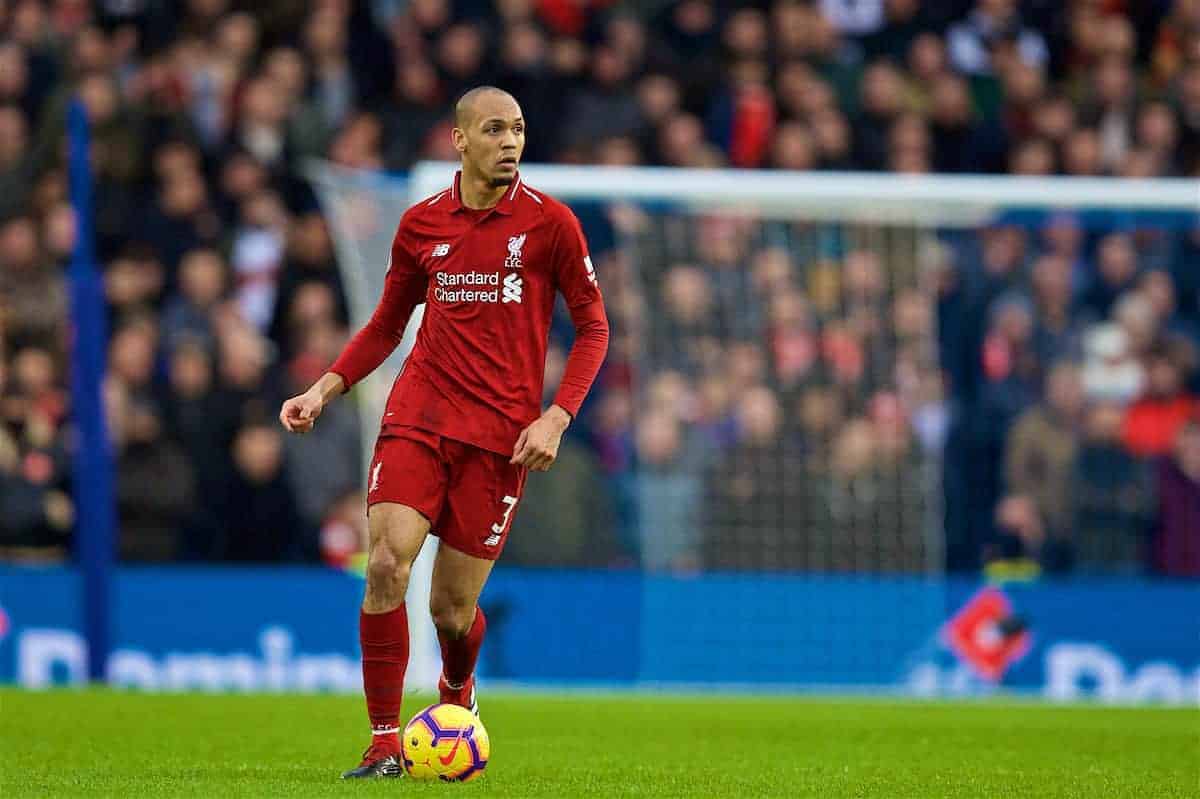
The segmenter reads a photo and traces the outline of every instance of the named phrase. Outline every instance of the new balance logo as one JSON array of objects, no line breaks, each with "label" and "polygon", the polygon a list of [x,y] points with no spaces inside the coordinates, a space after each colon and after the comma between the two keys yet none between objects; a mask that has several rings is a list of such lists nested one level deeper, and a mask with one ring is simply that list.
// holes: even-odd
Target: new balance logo
[{"label": "new balance logo", "polygon": [[378,488],[381,468],[382,468],[382,462],[378,462],[373,469],[371,475],[371,479],[369,487],[369,492],[373,492]]},{"label": "new balance logo", "polygon": [[590,256],[584,256],[584,263],[588,278],[593,284],[597,284],[597,278],[591,261]]},{"label": "new balance logo", "polygon": [[502,293],[502,303],[508,303],[513,302],[518,303],[522,303],[522,297],[523,285],[521,277],[515,273],[510,273],[504,279]]},{"label": "new balance logo", "polygon": [[492,534],[487,537],[484,541],[484,546],[491,547],[496,546],[500,542],[502,535]]},{"label": "new balance logo", "polygon": [[442,257],[448,255],[450,248],[450,244],[446,243],[439,243],[434,246],[431,251],[431,257]]},{"label": "new balance logo", "polygon": [[505,268],[521,268],[523,265],[521,260],[522,256],[522,248],[526,240],[527,234],[520,234],[522,235],[510,237],[507,244],[508,254],[505,263]]}]

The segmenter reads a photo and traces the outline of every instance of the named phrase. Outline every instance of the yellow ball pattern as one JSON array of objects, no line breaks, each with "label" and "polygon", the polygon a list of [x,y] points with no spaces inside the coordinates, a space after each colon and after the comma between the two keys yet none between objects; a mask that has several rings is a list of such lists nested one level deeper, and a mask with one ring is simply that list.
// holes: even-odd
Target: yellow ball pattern
[{"label": "yellow ball pattern", "polygon": [[404,765],[410,777],[419,780],[470,781],[482,774],[490,755],[490,743],[486,730],[478,718],[465,708],[450,704],[436,704],[419,711],[405,727],[401,740]]}]

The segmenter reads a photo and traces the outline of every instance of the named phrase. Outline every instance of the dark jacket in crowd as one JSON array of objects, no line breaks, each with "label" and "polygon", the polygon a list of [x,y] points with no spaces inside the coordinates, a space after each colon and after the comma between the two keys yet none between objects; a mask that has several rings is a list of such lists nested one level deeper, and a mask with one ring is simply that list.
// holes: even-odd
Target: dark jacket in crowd
[{"label": "dark jacket in crowd", "polygon": [[1067,497],[1072,507],[1074,563],[1079,571],[1117,572],[1133,573],[1143,570],[1147,537],[1154,512],[1154,495],[1151,474],[1147,466],[1116,444],[1093,443],[1082,446],[1075,461]]},{"label": "dark jacket in crowd", "polygon": [[1152,545],[1152,564],[1157,573],[1177,577],[1200,577],[1200,482],[1193,481],[1173,459],[1162,459],[1156,465],[1158,489],[1159,519]]}]

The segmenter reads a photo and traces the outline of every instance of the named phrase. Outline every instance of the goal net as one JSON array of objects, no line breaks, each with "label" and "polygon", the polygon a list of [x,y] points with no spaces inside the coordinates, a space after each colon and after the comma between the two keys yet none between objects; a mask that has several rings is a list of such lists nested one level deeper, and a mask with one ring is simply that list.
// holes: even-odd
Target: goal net
[{"label": "goal net", "polygon": [[[1142,269],[1178,276],[1178,239],[1196,224],[1200,195],[1192,181],[952,177],[535,166],[522,168],[523,181],[572,205],[585,227],[612,323],[612,341],[605,371],[553,471],[531,483],[504,560],[518,566],[637,567],[644,571],[639,679],[879,684],[905,680],[916,640],[934,633],[947,617],[942,596],[915,589],[930,577],[1010,562],[1041,568],[1041,552],[1063,537],[1073,568],[1122,571],[1131,565],[1127,539],[1080,529],[1079,524],[1107,525],[1103,497],[1093,497],[1100,522],[1081,522],[1079,502],[1058,501],[1054,470],[1016,463],[1008,439],[1019,414],[1043,401],[1055,368],[1068,362],[1081,371],[1088,398],[1102,404],[1120,393],[1120,361],[1136,360],[1138,308],[1077,307],[1096,287],[1096,259],[1135,258]],[[391,234],[404,207],[449,185],[454,165],[423,162],[403,181],[319,166],[312,173],[335,234],[356,325],[365,321],[380,293]],[[413,322],[401,350],[361,396],[365,431],[373,434],[392,378],[416,327]],[[546,369],[550,390],[557,381],[570,340],[569,320],[560,312]],[[682,612],[691,574],[724,579],[720,601],[704,602],[710,583],[693,583],[698,608]],[[687,655],[745,646],[748,639],[762,645],[736,668],[720,657]],[[859,603],[863,584],[890,587],[879,602]],[[792,629],[800,645],[777,645],[778,629]],[[810,575],[808,583],[772,581],[772,575]],[[999,517],[1014,535],[996,543]]]}]

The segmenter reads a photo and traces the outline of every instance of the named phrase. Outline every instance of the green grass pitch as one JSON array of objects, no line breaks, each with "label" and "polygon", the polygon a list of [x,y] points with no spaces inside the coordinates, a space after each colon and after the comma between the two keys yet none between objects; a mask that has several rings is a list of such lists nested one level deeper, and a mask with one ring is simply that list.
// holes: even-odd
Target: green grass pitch
[{"label": "green grass pitch", "polygon": [[[627,695],[480,694],[483,716],[493,742],[492,761],[482,778],[466,786],[391,780],[369,783],[340,783],[339,772],[355,763],[366,740],[362,701],[353,697],[312,696],[146,695],[94,690],[27,693],[0,690],[0,797],[25,797],[337,797],[397,795],[484,797],[869,797],[1081,797],[1200,797],[1200,713],[1193,709],[1170,710],[1040,706],[1030,703],[929,703],[874,700]],[[406,716],[419,709],[421,697],[408,698]]]}]

